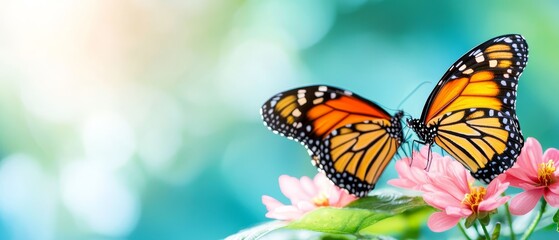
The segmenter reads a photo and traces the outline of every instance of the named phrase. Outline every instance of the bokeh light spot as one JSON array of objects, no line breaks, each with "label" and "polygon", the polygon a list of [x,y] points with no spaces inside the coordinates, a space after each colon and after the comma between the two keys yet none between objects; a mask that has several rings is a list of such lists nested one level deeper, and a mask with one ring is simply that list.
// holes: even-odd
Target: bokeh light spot
[{"label": "bokeh light spot", "polygon": [[61,176],[61,188],[62,200],[64,204],[76,218],[87,226],[93,231],[103,235],[114,236],[126,236],[134,227],[138,220],[139,214],[139,200],[115,173],[106,167],[98,161],[90,160],[78,160],[70,163],[63,168]]}]

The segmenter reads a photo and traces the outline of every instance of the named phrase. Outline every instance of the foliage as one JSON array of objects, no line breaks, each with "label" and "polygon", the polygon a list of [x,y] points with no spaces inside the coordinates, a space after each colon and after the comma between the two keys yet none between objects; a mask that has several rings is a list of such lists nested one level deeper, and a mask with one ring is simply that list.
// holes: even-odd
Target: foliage
[{"label": "foliage", "polygon": [[[361,198],[353,202],[344,208],[323,207],[308,213],[301,218],[292,222],[285,226],[286,229],[297,230],[310,230],[334,235],[326,235],[324,236],[352,235],[361,237],[365,236],[372,237],[382,234],[399,234],[406,237],[417,237],[421,224],[432,211],[432,208],[427,205],[420,197],[405,196],[393,193],[386,193]],[[252,239],[256,236],[262,236],[262,235],[280,228],[278,224],[271,224],[276,222],[270,222],[250,229],[244,230],[237,234],[231,237],[231,239],[237,239],[241,238]]]}]

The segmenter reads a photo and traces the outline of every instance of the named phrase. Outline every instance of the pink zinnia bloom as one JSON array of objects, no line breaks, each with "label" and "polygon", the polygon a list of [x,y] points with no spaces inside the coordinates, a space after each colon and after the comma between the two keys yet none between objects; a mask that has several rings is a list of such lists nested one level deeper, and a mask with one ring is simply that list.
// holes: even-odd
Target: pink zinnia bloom
[{"label": "pink zinnia bloom", "polygon": [[266,217],[281,220],[291,221],[299,218],[306,213],[320,207],[330,206],[333,207],[342,207],[357,199],[354,195],[349,194],[346,190],[340,188],[335,185],[322,173],[318,173],[313,180],[305,176],[299,179],[285,175],[279,176],[279,183],[281,191],[291,202],[291,205],[285,205],[270,196],[264,195],[261,200],[268,210]]},{"label": "pink zinnia bloom", "polygon": [[[449,165],[459,164],[450,157],[448,156],[442,156],[433,152],[429,153],[429,146],[424,146],[419,152],[415,151],[412,154],[414,159],[406,157],[396,162],[395,167],[400,178],[388,180],[388,184],[402,188],[421,191],[424,185],[430,183],[432,177],[443,172],[449,167]],[[428,157],[431,162],[427,170]]]},{"label": "pink zinnia bloom", "polygon": [[470,173],[461,166],[452,165],[442,174],[437,176],[436,180],[424,187],[425,191],[423,198],[430,205],[442,211],[431,215],[428,221],[428,225],[431,230],[437,232],[446,231],[454,226],[463,218],[467,218],[472,215],[477,216],[483,216],[487,213],[490,213],[508,201],[510,197],[507,196],[503,197],[499,196],[508,188],[509,183],[503,183],[498,179],[493,180],[485,189],[483,186],[473,186],[474,180]]},{"label": "pink zinnia bloom", "polygon": [[511,186],[521,188],[525,191],[515,196],[512,200],[510,206],[511,213],[517,215],[524,215],[534,208],[537,203],[543,196],[547,203],[553,207],[559,207],[559,150],[552,148],[547,149],[542,155],[542,148],[539,142],[534,138],[529,137],[527,140],[515,165],[510,169],[506,173],[505,181],[510,182]]},{"label": "pink zinnia bloom", "polygon": [[420,152],[413,152],[413,161],[409,158],[404,158],[396,163],[396,167],[399,177],[398,179],[389,180],[389,184],[400,187],[414,190],[418,190],[424,193],[423,197],[426,203],[442,211],[431,215],[428,221],[428,225],[431,230],[437,232],[445,231],[456,225],[462,218],[466,218],[470,216],[484,216],[488,213],[492,212],[507,201],[510,197],[503,197],[499,196],[508,188],[508,183],[503,183],[497,179],[491,182],[487,188],[482,187],[472,186],[475,180],[465,168],[458,162],[447,156],[443,157],[435,153],[431,153],[431,166],[426,170],[429,147],[423,147]]}]

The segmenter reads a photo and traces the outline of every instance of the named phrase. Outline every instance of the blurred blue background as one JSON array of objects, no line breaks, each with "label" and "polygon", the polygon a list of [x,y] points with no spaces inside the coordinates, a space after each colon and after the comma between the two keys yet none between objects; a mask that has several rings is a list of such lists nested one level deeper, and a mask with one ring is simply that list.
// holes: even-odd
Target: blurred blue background
[{"label": "blurred blue background", "polygon": [[[530,59],[518,89],[518,114],[524,135],[538,138],[544,147],[559,146],[558,76],[559,62],[559,2],[465,1],[266,0],[232,1],[202,0],[126,0],[122,1],[100,0],[71,1],[0,0],[0,239],[217,239],[265,221],[261,195],[266,194],[282,199],[277,183],[278,175],[311,176],[316,173],[304,148],[296,143],[272,134],[262,125],[259,113],[260,105],[274,94],[295,87],[313,84],[329,84],[350,90],[379,103],[393,113],[406,96],[412,96],[399,107],[418,117],[430,90],[450,65],[464,53],[481,42],[501,34],[518,33],[524,35],[530,45]],[[391,164],[376,188],[382,188],[395,174]],[[411,93],[424,80],[430,83]]]}]

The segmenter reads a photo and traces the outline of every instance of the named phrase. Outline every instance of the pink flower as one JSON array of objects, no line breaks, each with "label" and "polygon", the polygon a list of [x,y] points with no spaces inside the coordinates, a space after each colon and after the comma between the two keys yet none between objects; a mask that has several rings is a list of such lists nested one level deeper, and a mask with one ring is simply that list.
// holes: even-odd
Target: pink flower
[{"label": "pink flower", "polygon": [[442,211],[431,215],[428,221],[428,225],[431,230],[437,232],[445,231],[453,227],[463,218],[467,218],[471,216],[482,218],[493,212],[500,206],[507,202],[511,198],[507,196],[503,197],[499,196],[508,188],[509,183],[503,183],[498,179],[493,180],[485,189],[483,186],[473,186],[474,180],[466,169],[455,165],[451,167],[443,174],[437,176],[437,179],[430,184],[425,186],[425,191],[423,197],[426,203]]},{"label": "pink flower", "polygon": [[404,158],[396,163],[396,167],[399,177],[398,179],[389,180],[389,184],[400,187],[414,190],[418,190],[424,193],[423,199],[430,205],[442,211],[431,215],[428,221],[428,225],[431,230],[437,232],[446,231],[454,226],[463,218],[467,218],[472,216],[476,218],[483,218],[505,203],[510,197],[503,197],[499,196],[508,188],[509,183],[503,183],[497,179],[491,182],[487,188],[474,186],[473,187],[474,179],[466,169],[458,162],[447,156],[443,157],[435,153],[431,153],[431,164],[426,172],[426,168],[429,148],[425,147],[419,152],[413,152],[413,161],[408,158]]},{"label": "pink flower", "polygon": [[290,199],[292,205],[285,205],[270,196],[264,195],[261,200],[268,210],[266,217],[281,220],[291,221],[299,218],[306,213],[320,207],[330,206],[333,207],[343,207],[358,198],[350,194],[345,190],[340,188],[335,185],[322,173],[318,173],[313,180],[305,176],[299,179],[285,175],[279,177],[280,188],[283,194]]},{"label": "pink flower", "polygon": [[515,196],[512,200],[510,206],[511,213],[517,215],[524,215],[534,208],[537,203],[543,196],[547,203],[553,207],[559,207],[559,171],[557,170],[559,166],[559,150],[552,148],[547,149],[542,156],[542,148],[539,142],[534,138],[529,137],[527,140],[515,165],[506,172],[505,181],[510,182],[511,186],[521,188],[525,191]]},{"label": "pink flower", "polygon": [[[424,146],[419,152],[415,151],[413,153],[413,158],[406,157],[396,162],[395,166],[399,177],[398,179],[392,179],[388,181],[388,184],[398,187],[414,190],[422,190],[425,184],[429,184],[432,180],[431,179],[442,172],[450,166],[448,165],[454,165],[459,164],[450,157],[445,155],[445,157],[433,152],[429,153],[429,146]],[[426,169],[429,157],[431,160],[430,166]]]}]

